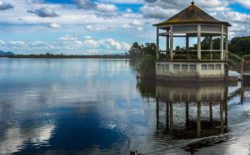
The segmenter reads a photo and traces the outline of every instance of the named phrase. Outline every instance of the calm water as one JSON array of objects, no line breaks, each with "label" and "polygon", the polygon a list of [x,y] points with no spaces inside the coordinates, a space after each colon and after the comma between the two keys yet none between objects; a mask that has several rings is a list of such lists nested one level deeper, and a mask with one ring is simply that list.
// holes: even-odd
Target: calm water
[{"label": "calm water", "polygon": [[105,154],[110,155],[122,154],[127,155],[132,151],[136,150],[143,154],[153,154],[186,155],[193,154],[245,155],[250,155],[250,95],[249,86],[240,83],[232,84],[211,84],[207,85],[201,84],[192,85],[182,84],[160,84],[150,81],[136,78],[138,74],[129,60],[69,59],[10,59],[0,58],[0,154],[20,154],[24,155],[35,154],[67,154],[92,155]]}]

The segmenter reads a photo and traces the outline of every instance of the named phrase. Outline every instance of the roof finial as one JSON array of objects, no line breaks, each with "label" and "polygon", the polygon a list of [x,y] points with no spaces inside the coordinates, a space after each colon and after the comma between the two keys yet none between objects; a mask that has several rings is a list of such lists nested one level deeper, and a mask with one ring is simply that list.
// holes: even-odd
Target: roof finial
[{"label": "roof finial", "polygon": [[195,4],[194,0],[192,0],[191,4],[194,5]]}]

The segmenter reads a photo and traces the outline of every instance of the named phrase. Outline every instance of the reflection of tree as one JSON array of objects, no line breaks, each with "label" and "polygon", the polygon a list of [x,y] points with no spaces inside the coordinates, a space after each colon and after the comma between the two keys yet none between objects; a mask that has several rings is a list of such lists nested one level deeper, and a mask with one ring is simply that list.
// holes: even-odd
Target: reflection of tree
[{"label": "reflection of tree", "polygon": [[147,98],[156,96],[155,95],[155,68],[154,57],[148,56],[142,56],[142,57],[135,59],[134,59],[130,61],[130,65],[137,74],[137,88],[140,92],[142,96]]}]

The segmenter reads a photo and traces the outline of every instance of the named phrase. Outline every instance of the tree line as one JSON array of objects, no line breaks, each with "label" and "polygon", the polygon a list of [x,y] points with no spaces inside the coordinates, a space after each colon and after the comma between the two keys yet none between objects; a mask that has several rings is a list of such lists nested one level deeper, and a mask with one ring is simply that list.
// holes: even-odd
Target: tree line
[{"label": "tree line", "polygon": [[[240,56],[246,55],[250,55],[250,36],[245,36],[247,37],[236,37],[232,39],[231,40],[229,43],[229,51],[236,54]],[[144,45],[139,45],[138,42],[136,42],[131,45],[129,52],[128,50],[129,55],[134,56],[150,55],[154,56],[157,48],[155,43],[147,43]],[[203,49],[210,49],[210,42],[209,38],[204,38],[201,43],[202,50]],[[213,41],[213,49],[220,49],[220,45],[221,39],[219,38],[214,38]],[[185,49],[184,47],[182,48],[179,46],[178,46],[174,49],[176,50],[180,50]],[[195,46],[188,48],[191,49],[196,49],[197,47],[197,45],[193,45]]]}]

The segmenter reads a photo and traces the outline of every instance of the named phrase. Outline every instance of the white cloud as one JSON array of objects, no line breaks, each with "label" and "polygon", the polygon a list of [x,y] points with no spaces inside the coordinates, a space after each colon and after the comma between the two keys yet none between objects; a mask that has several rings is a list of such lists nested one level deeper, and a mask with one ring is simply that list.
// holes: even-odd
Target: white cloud
[{"label": "white cloud", "polygon": [[56,23],[48,23],[48,27],[51,28],[60,28],[62,26],[60,24]]},{"label": "white cloud", "polygon": [[111,26],[100,25],[102,26],[98,25],[86,25],[85,29],[88,31],[92,32],[101,31],[105,31],[111,28],[109,27]]},{"label": "white cloud", "polygon": [[99,42],[95,40],[90,38],[91,39],[87,39],[82,43],[85,45],[89,47],[94,48],[98,47],[100,44]]},{"label": "white cloud", "polygon": [[238,22],[249,22],[250,18],[250,15],[243,13],[241,13],[233,11],[229,11],[225,14],[224,14],[226,18],[230,19],[231,21]]},{"label": "white cloud", "polygon": [[[58,42],[58,36],[54,36],[54,41],[44,41],[39,43],[40,50],[36,47],[31,48],[29,45],[36,40],[47,40],[44,38],[38,38],[30,42],[22,41],[26,44],[20,44],[8,48],[11,49],[21,51],[29,51],[34,50],[38,51],[63,51],[61,47],[78,51],[84,51],[83,45],[89,43],[92,47],[90,48],[100,48],[98,49],[88,49],[91,50],[100,50],[103,48],[113,47],[113,49],[127,49],[114,43],[116,41],[120,43],[124,40],[131,43],[132,41],[128,36],[133,36],[133,41],[145,42],[151,42],[155,41],[155,30],[152,24],[155,24],[168,18],[190,5],[190,1],[176,0],[123,0],[100,0],[96,1],[86,0],[75,0],[76,4],[68,4],[44,3],[44,1],[24,0],[0,0],[0,7],[2,3],[13,5],[13,9],[6,11],[1,11],[0,18],[1,27],[0,32],[5,35],[6,31],[17,32],[21,34],[28,32],[30,36],[39,32],[45,32],[49,35],[51,31],[51,37],[55,34],[62,34],[61,36],[68,34],[74,34],[76,35],[64,36]],[[237,3],[241,4],[246,3],[249,1],[233,0],[201,0],[196,1],[196,5],[203,9],[210,14],[221,20],[229,21],[233,26],[230,30],[230,34],[241,35],[249,35],[249,14],[238,12],[229,8],[230,3]],[[137,4],[141,5],[139,12],[133,11],[131,6],[121,9],[117,8],[116,4],[126,4],[124,3]],[[4,47],[6,50],[10,44],[1,34],[1,40],[6,43]],[[97,40],[92,38],[116,38],[114,41],[101,39]],[[55,16],[55,18],[40,18],[49,15]],[[27,10],[33,10],[36,14],[36,15],[28,13]],[[93,36],[90,38],[84,38],[87,34]],[[45,12],[44,15],[37,13],[39,12]],[[237,23],[239,27],[234,27]],[[5,27],[2,25],[12,25]],[[14,33],[13,34],[13,40],[15,40]],[[23,50],[19,49],[22,45]],[[83,40],[78,38],[83,38]],[[86,41],[88,39],[91,41]]]},{"label": "white cloud", "polygon": [[121,26],[126,29],[132,28],[132,25],[128,24],[125,24]]},{"label": "white cloud", "polygon": [[129,49],[130,47],[130,45],[129,44],[124,42],[120,42],[112,38],[103,39],[99,40],[97,40],[90,38],[92,39],[87,39],[82,43],[85,45],[89,47],[96,48],[101,48],[114,50],[118,51],[125,50],[125,51]]},{"label": "white cloud", "polygon": [[25,45],[25,42],[23,41],[9,41],[9,43],[10,45],[19,46]]},{"label": "white cloud", "polygon": [[65,41],[74,41],[78,40],[76,36],[70,35],[66,35],[62,37],[61,36],[60,40]]},{"label": "white cloud", "polygon": [[111,4],[98,3],[96,6],[97,10],[103,12],[114,12],[118,10],[118,9],[115,5]]},{"label": "white cloud", "polygon": [[107,2],[112,3],[110,2],[114,3],[125,4],[142,4],[143,2],[143,0],[101,0],[101,2]]},{"label": "white cloud", "polygon": [[244,7],[250,9],[250,1],[248,0],[233,0],[231,1],[236,2],[240,4]]},{"label": "white cloud", "polygon": [[102,12],[114,12],[118,10],[118,9],[114,4],[106,3],[97,3],[93,2],[90,0],[75,0],[75,1],[77,4],[79,8],[90,10],[94,10]]},{"label": "white cloud", "polygon": [[[1,50],[6,51],[11,51],[17,54],[22,54],[24,50],[26,54],[36,53],[39,54],[43,53],[47,53],[47,52],[56,54],[63,53],[68,54],[72,54],[72,53],[76,54],[79,52],[84,50],[89,51],[98,51],[99,53],[103,53],[107,52],[112,53],[123,53],[127,51],[130,47],[130,45],[129,44],[125,42],[121,42],[112,38],[99,39],[95,39],[90,36],[85,36],[83,40],[82,40],[78,38],[73,35],[66,35],[56,40],[58,41],[29,41],[23,42],[25,41],[14,40],[6,42],[1,40],[0,39]],[[83,53],[81,54],[85,54],[87,53]]]},{"label": "white cloud", "polygon": [[5,41],[1,40],[0,39],[0,43],[1,45],[5,44]]},{"label": "white cloud", "polygon": [[140,31],[144,30],[143,29],[143,27],[140,26],[136,28],[139,30]]},{"label": "white cloud", "polygon": [[177,9],[166,9],[159,6],[152,6],[147,4],[145,5],[144,6],[140,8],[140,10],[146,17],[153,18],[164,18],[164,19],[168,18],[173,15],[177,13],[178,13]]},{"label": "white cloud", "polygon": [[28,10],[28,13],[32,13],[37,15],[38,16],[43,18],[50,17],[58,17],[59,15],[52,9],[48,7],[43,7],[39,9],[34,11]]},{"label": "white cloud", "polygon": [[75,1],[79,8],[88,9],[94,9],[95,8],[95,4],[89,0],[75,0]]},{"label": "white cloud", "polygon": [[115,40],[111,38],[107,38],[109,39],[105,39],[100,41],[103,46],[109,48],[107,49],[120,50],[118,51],[123,50],[128,50],[130,47],[130,45],[124,42],[120,42]]},{"label": "white cloud", "polygon": [[86,36],[83,38],[87,39],[91,39],[93,37],[89,36]]}]

